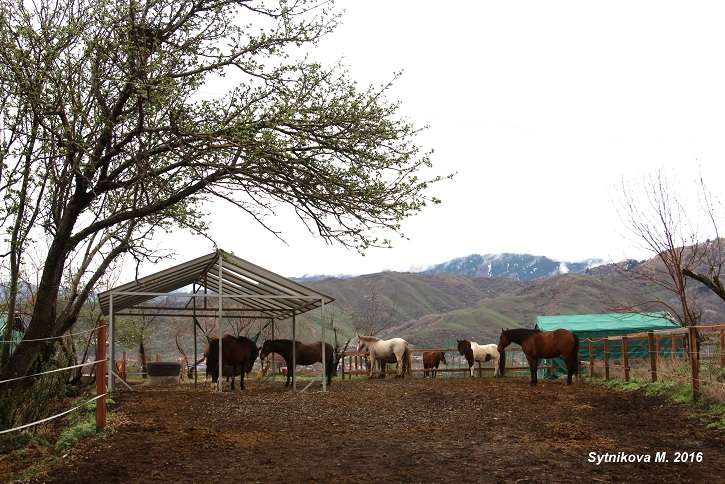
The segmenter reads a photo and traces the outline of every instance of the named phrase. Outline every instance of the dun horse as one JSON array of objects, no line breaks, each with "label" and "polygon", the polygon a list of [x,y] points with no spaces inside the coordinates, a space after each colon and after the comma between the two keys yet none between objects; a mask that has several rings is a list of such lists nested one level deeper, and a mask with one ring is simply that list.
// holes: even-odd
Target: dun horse
[{"label": "dun horse", "polygon": [[[567,384],[571,385],[574,374],[578,376],[579,362],[579,338],[577,334],[565,329],[557,329],[553,331],[543,332],[537,329],[528,329],[520,328],[508,330],[502,330],[497,350],[502,353],[509,344],[515,343],[521,346],[529,364],[531,373],[531,385],[537,385],[537,376],[538,358],[553,358],[562,355],[567,367]],[[501,375],[505,369],[505,358],[501,358]]]},{"label": "dun horse", "polygon": [[474,342],[471,342],[465,339],[457,340],[459,353],[465,356],[469,366],[470,372],[470,377],[474,379],[474,371],[473,366],[475,362],[479,362],[479,369],[482,362],[493,361],[494,367],[494,377],[497,377],[501,375],[500,368],[500,354],[496,344],[492,344],[480,345]]},{"label": "dun horse", "polygon": [[[334,357],[334,351],[332,347],[329,343],[325,343],[325,361],[322,360],[322,341],[309,344],[304,344],[298,341],[294,341],[294,362],[298,365],[311,365],[319,362],[323,363],[327,380],[327,385],[331,385],[331,379],[335,372]],[[275,353],[283,357],[287,366],[287,377],[285,386],[289,386],[290,380],[294,374],[293,353],[293,341],[288,339],[277,339],[273,340],[266,340],[263,345],[259,356],[262,361],[271,353]]]},{"label": "dun horse", "polygon": [[424,377],[428,377],[429,375],[434,378],[436,377],[437,373],[437,369],[441,361],[445,366],[447,363],[444,351],[425,351],[422,357],[424,368],[426,370],[431,369],[428,371],[424,371]]},{"label": "dun horse", "polygon": [[[227,376],[231,376],[231,389],[234,390],[234,380],[236,375],[240,375],[240,390],[244,389],[244,380],[245,374],[251,372],[259,350],[256,346],[253,341],[245,337],[236,337],[225,333],[222,337],[222,367],[228,366],[231,367],[231,374],[227,375],[223,368],[223,376]],[[219,339],[215,335],[208,343],[205,351],[207,363],[207,377],[211,372],[212,378],[212,383],[216,385],[219,375]]]}]

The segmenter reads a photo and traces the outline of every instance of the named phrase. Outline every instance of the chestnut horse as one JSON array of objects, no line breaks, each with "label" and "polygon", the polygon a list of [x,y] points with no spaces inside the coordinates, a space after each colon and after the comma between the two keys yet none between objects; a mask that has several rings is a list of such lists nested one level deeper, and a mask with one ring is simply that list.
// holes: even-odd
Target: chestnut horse
[{"label": "chestnut horse", "polygon": [[[227,375],[223,369],[224,376],[231,376],[231,389],[234,390],[234,380],[236,375],[240,375],[240,390],[244,389],[244,380],[245,374],[250,374],[259,351],[253,341],[243,336],[237,337],[225,333],[222,337],[222,365],[232,367],[231,375]],[[212,378],[212,384],[216,384],[219,376],[219,340],[218,336],[214,336],[207,344],[205,354],[207,362],[206,371],[207,377],[211,372]]]},{"label": "chestnut horse", "polygon": [[[538,358],[553,358],[562,355],[567,367],[567,384],[571,385],[573,376],[578,375],[579,363],[579,338],[577,334],[565,329],[557,329],[552,331],[544,332],[537,329],[528,329],[520,328],[508,330],[502,330],[497,350],[502,353],[509,344],[515,343],[521,346],[529,364],[531,373],[531,385],[537,385]],[[502,375],[505,368],[505,358],[502,358],[500,367]]]},{"label": "chestnut horse", "polygon": [[[424,369],[431,369],[435,368],[437,370],[441,361],[445,366],[447,363],[444,351],[425,351],[422,357]],[[434,379],[436,377],[437,371],[434,370],[430,371],[424,371],[424,377],[428,377],[429,373]]]},{"label": "chestnut horse", "polygon": [[[298,365],[311,365],[319,362],[323,363],[325,373],[327,377],[327,385],[330,385],[332,377],[335,372],[334,357],[334,351],[332,347],[329,343],[325,343],[325,361],[322,360],[322,341],[309,344],[304,344],[298,341],[294,341],[295,345],[294,354],[295,363]],[[290,380],[294,374],[293,356],[292,345],[293,341],[289,339],[277,339],[273,340],[266,340],[263,345],[259,356],[262,361],[271,353],[275,353],[283,357],[287,366],[287,377],[285,386],[289,386]]]},{"label": "chestnut horse", "polygon": [[458,344],[457,348],[460,354],[465,356],[469,366],[470,373],[470,377],[474,379],[474,373],[473,366],[475,362],[479,362],[479,369],[482,362],[493,361],[494,365],[494,377],[500,376],[500,354],[496,344],[492,344],[480,345],[475,342],[471,342],[465,339],[457,340]]}]

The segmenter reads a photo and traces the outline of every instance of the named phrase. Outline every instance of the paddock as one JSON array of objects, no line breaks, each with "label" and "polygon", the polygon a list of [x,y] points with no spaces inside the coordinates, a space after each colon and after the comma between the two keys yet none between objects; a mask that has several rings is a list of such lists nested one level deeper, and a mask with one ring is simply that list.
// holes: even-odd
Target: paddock
[{"label": "paddock", "polygon": [[[568,386],[562,381],[541,380],[537,388],[530,388],[528,378],[499,378],[427,378],[334,380],[325,393],[319,380],[305,391],[284,390],[282,380],[250,380],[245,391],[214,392],[185,383],[169,386],[136,384],[133,392],[124,388],[115,391],[109,415],[109,430],[103,438],[85,439],[33,482],[65,483],[94,482],[431,482],[497,482],[620,481],[656,483],[713,481],[720,473],[719,467],[725,456],[725,433],[709,429],[686,408],[657,397],[644,397],[641,392],[621,392],[582,380]],[[665,453],[669,462],[595,462],[618,454],[626,459],[648,456],[654,461],[658,452]],[[693,461],[675,463],[685,455]],[[28,465],[35,463],[28,454]]]}]

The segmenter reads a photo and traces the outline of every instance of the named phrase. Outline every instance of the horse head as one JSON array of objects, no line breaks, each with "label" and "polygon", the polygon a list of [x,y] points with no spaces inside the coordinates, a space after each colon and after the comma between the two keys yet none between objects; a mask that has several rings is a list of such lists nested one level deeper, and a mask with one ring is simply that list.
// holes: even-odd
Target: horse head
[{"label": "horse head", "polygon": [[269,340],[266,340],[259,351],[259,357],[261,361],[264,361],[268,355],[272,352],[270,347]]},{"label": "horse head", "polygon": [[366,346],[364,340],[360,337],[362,336],[358,335],[358,342],[357,351],[365,351],[365,350],[369,351],[369,350]]},{"label": "horse head", "polygon": [[445,365],[447,365],[447,362],[445,357],[445,353],[441,351],[440,354],[440,358],[439,358],[441,362]]},{"label": "horse head", "polygon": [[250,354],[246,364],[245,373],[248,375],[252,370],[258,354],[259,354],[259,348],[254,344],[250,344]]},{"label": "horse head", "polygon": [[509,338],[507,333],[508,329],[506,330],[502,329],[500,337],[500,338],[497,349],[498,349],[499,353],[503,353],[504,349],[511,344],[511,340]]}]

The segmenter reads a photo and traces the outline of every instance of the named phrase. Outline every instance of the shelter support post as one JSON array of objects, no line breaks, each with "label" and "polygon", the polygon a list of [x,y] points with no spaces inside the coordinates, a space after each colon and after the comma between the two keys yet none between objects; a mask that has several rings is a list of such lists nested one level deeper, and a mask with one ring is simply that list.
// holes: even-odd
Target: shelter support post
[{"label": "shelter support post", "polygon": [[296,369],[296,323],[296,313],[293,313],[292,318],[292,369],[288,368],[288,372],[292,370],[292,389],[296,392],[296,378],[297,374]]},{"label": "shelter support post", "polygon": [[323,373],[322,382],[323,392],[327,392],[326,391],[327,372],[333,370],[327,368],[326,359],[325,329],[324,314],[324,301],[325,300],[321,299],[320,313],[321,323],[321,329],[322,341],[321,345],[322,363]]}]

